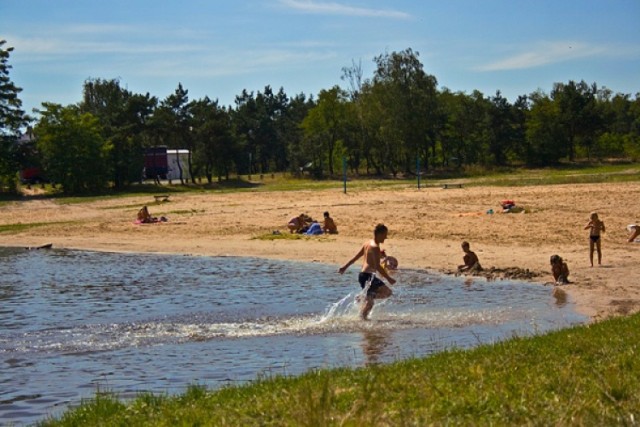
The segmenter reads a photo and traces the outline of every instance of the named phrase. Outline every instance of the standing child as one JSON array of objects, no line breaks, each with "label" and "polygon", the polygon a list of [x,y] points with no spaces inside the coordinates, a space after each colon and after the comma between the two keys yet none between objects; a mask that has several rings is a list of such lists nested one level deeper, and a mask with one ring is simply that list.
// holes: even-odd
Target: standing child
[{"label": "standing child", "polygon": [[341,275],[356,261],[364,255],[363,264],[358,279],[363,290],[368,282],[370,283],[365,300],[360,312],[360,316],[363,320],[367,320],[368,316],[374,305],[374,299],[381,299],[388,298],[392,293],[391,289],[382,281],[374,275],[379,272],[392,285],[396,282],[384,269],[381,265],[381,253],[380,244],[384,242],[388,233],[388,228],[383,224],[378,224],[374,230],[374,237],[372,240],[365,242],[357,254],[338,270]]},{"label": "standing child", "polygon": [[598,263],[600,266],[602,257],[601,248],[601,233],[605,232],[605,226],[604,222],[599,219],[597,212],[592,212],[590,216],[590,220],[584,229],[589,229],[590,257],[590,263],[593,268],[593,260],[594,246],[597,250],[598,258]]}]

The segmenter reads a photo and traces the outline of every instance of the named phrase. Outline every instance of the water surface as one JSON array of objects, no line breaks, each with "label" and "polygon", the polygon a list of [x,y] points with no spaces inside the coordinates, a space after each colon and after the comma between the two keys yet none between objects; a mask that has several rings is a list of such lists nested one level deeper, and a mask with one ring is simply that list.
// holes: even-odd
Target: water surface
[{"label": "water surface", "polygon": [[491,281],[443,276],[423,271],[399,270],[393,298],[375,306],[369,322],[360,322],[355,298],[359,292],[356,265],[344,275],[337,274],[337,266],[312,263],[274,261],[249,258],[223,258],[105,253],[65,250],[28,251],[12,248],[0,249],[0,423],[32,423],[48,415],[54,415],[103,389],[113,391],[123,397],[133,397],[140,391],[179,393],[189,384],[202,384],[211,388],[254,380],[258,376],[299,374],[310,369],[384,363],[415,356],[424,356],[452,347],[467,347],[561,328],[588,320],[574,312],[571,304],[553,298],[549,287],[517,281]]}]

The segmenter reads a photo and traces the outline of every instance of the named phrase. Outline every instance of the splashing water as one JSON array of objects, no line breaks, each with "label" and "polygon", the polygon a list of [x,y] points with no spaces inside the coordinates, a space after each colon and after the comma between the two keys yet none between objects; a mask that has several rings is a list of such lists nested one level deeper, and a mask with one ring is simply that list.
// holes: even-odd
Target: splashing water
[{"label": "splashing water", "polygon": [[30,423],[94,394],[98,387],[116,392],[124,398],[142,392],[181,392],[188,384],[199,383],[215,388],[230,382],[250,381],[263,374],[294,374],[318,367],[356,366],[430,354],[454,346],[466,347],[519,335],[542,332],[587,320],[571,311],[571,303],[556,304],[548,287],[521,282],[472,280],[440,276],[421,271],[402,270],[395,273],[398,281],[391,299],[377,300],[368,322],[359,321],[360,299],[366,295],[353,276],[336,274],[334,266],[312,263],[279,262],[247,258],[223,258],[99,253],[61,250],[33,251],[0,248],[0,360],[5,363],[0,373],[0,423]]}]

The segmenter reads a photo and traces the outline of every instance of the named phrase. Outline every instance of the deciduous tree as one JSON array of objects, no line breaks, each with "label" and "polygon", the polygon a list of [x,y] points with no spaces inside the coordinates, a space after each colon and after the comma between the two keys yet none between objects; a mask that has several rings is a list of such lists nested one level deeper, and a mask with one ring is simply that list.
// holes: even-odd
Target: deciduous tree
[{"label": "deciduous tree", "polygon": [[112,146],[102,136],[102,130],[98,119],[90,113],[82,113],[78,107],[74,105],[64,107],[58,104],[44,103],[44,109],[40,111],[41,117],[34,130],[37,138],[37,147],[49,176],[53,181],[61,185],[64,192],[72,194],[84,194],[98,192],[108,186],[110,173],[109,166],[109,157]]}]

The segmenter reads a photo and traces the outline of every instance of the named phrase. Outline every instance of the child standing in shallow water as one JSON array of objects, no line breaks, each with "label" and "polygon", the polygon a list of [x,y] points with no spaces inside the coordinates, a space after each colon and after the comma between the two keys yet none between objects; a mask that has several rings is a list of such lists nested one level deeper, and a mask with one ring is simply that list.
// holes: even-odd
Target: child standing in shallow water
[{"label": "child standing in shallow water", "polygon": [[604,222],[599,219],[597,212],[592,212],[590,216],[590,220],[584,229],[589,229],[590,259],[591,266],[593,267],[593,260],[594,248],[597,249],[598,259],[598,265],[600,265],[602,257],[601,248],[601,233],[605,231],[605,226]]}]

